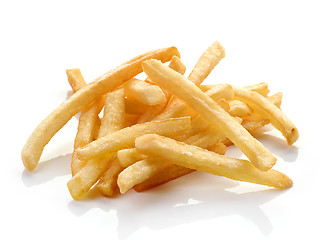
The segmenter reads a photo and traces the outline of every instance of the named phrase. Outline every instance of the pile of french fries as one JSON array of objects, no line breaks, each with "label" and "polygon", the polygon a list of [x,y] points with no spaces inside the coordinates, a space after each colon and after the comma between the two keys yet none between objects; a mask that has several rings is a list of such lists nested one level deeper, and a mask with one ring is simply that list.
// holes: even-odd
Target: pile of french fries
[{"label": "pile of french fries", "polygon": [[[284,174],[272,169],[277,158],[253,136],[254,132],[269,123],[281,132],[290,146],[299,138],[298,130],[280,109],[282,94],[278,93],[269,96],[268,86],[265,82],[249,86],[239,87],[223,83],[216,85],[202,85],[202,83],[225,55],[225,49],[216,41],[204,52],[187,78],[184,76],[186,68],[180,59],[180,52],[174,47],[151,51],[134,58],[87,84],[79,69],[67,69],[68,81],[74,93],[40,123],[28,139],[22,151],[22,158],[25,168],[31,171],[36,168],[44,148],[54,135],[76,114],[81,112],[71,161],[72,177],[66,184],[74,200],[80,199],[93,187],[97,187],[104,196],[113,197],[119,192],[123,194],[132,188],[139,192],[155,187],[197,170],[237,180],[260,184],[281,189],[285,189],[292,186],[292,180]],[[226,148],[233,143],[244,153],[248,160],[236,159],[225,156]],[[143,71],[147,75],[147,79],[141,80],[135,77]]]}]

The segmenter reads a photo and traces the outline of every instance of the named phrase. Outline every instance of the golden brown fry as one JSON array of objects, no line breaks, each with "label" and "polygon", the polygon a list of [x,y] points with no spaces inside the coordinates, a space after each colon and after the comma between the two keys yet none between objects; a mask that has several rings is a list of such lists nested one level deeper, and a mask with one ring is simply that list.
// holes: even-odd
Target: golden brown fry
[{"label": "golden brown fry", "polygon": [[169,61],[172,57],[174,55],[180,56],[178,50],[174,47],[167,48],[156,50],[140,55],[112,70],[88,84],[65,101],[41,122],[29,137],[21,153],[23,163],[27,170],[32,171],[37,165],[44,148],[57,131],[59,131],[72,117],[84,108],[88,104],[95,100],[102,95],[110,91],[138,74],[142,71],[141,63],[148,59],[158,59],[164,62]]},{"label": "golden brown fry", "polygon": [[125,94],[127,98],[131,98],[141,103],[148,105],[156,105],[165,103],[167,100],[165,95],[161,89],[161,88],[156,85],[154,85],[134,78],[130,80],[125,84]]},{"label": "golden brown fry", "polygon": [[139,120],[140,115],[136,114],[133,114],[125,113],[125,117],[124,126],[125,128],[137,124],[138,118]]},{"label": "golden brown fry", "polygon": [[136,139],[135,146],[138,151],[149,156],[155,161],[161,161],[163,164],[166,160],[173,164],[177,164],[189,168],[237,180],[255,183],[283,189],[287,188],[292,186],[292,180],[285,175],[272,169],[268,171],[261,171],[254,167],[249,161],[231,158],[221,155],[187,144],[154,134],[147,134]]},{"label": "golden brown fry", "polygon": [[235,98],[245,102],[247,104],[253,109],[263,115],[265,119],[268,119],[274,127],[278,129],[283,135],[286,139],[288,144],[291,145],[299,138],[299,134],[297,129],[288,117],[277,107],[270,101],[266,98],[259,94],[255,92],[251,91],[238,87],[233,87],[235,95]]},{"label": "golden brown fry", "polygon": [[181,134],[190,128],[190,117],[184,117],[182,118],[170,119],[161,121],[149,122],[132,126],[109,134],[92,142],[86,146],[82,148],[77,149],[76,153],[80,158],[81,160],[85,160],[95,158],[101,158],[125,148],[129,148],[134,146],[134,141],[136,137],[146,134],[151,133],[155,133],[168,136],[173,136]]},{"label": "golden brown fry", "polygon": [[189,75],[188,78],[191,82],[198,86],[200,85],[211,72],[216,65],[225,57],[225,51],[224,49],[218,41],[215,41],[214,43],[210,45],[208,49],[204,52],[197,62],[192,71]]},{"label": "golden brown fry", "polygon": [[81,73],[80,69],[67,69],[66,72],[68,81],[74,93],[81,89],[82,88],[86,85],[86,83]]},{"label": "golden brown fry", "polygon": [[242,117],[243,117],[247,116],[253,112],[252,109],[243,102],[238,100],[237,100],[234,99],[229,101],[230,109],[229,111],[228,111],[231,116]]},{"label": "golden brown fry", "polygon": [[125,168],[135,163],[136,162],[146,158],[146,156],[142,154],[140,154],[135,148],[131,148],[129,149],[123,149],[117,152],[117,158],[119,162],[120,165],[124,168]]},{"label": "golden brown fry", "polygon": [[248,90],[257,92],[263,96],[266,97],[269,92],[268,85],[266,82],[262,82],[260,83],[247,86],[243,87]]},{"label": "golden brown fry", "polygon": [[208,150],[216,153],[222,155],[224,155],[226,151],[226,145],[225,145],[220,141],[217,142],[217,143],[206,148]]},{"label": "golden brown fry", "polygon": [[125,111],[129,114],[136,114],[140,115],[147,111],[149,107],[149,106],[146,105],[142,103],[137,101],[133,98],[129,97],[125,97]]},{"label": "golden brown fry", "polygon": [[218,127],[250,160],[258,169],[265,171],[269,170],[276,162],[275,156],[268,150],[244,128],[226,112],[220,107],[209,97],[204,93],[194,84],[181,75],[156,60],[148,60],[143,63],[144,72],[152,79],[152,81],[165,88],[184,101],[193,109],[202,115],[211,123]]}]

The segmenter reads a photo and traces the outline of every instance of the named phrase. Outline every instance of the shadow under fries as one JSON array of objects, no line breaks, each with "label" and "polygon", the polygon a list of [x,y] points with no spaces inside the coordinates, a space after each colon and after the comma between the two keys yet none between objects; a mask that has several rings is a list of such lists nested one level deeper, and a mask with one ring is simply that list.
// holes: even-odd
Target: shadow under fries
[{"label": "shadow under fries", "polygon": [[156,188],[141,193],[137,193],[131,190],[125,194],[112,199],[101,197],[97,190],[92,190],[85,198],[80,201],[71,201],[67,207],[75,216],[80,216],[92,209],[96,208],[101,209],[106,212],[113,211],[117,212],[118,226],[118,237],[121,239],[126,239],[140,229],[146,227],[155,230],[159,230],[184,224],[196,222],[209,219],[225,217],[232,215],[237,215],[251,221],[263,235],[269,235],[273,229],[272,223],[262,209],[261,206],[286,192],[268,188],[269,187],[257,186],[248,184],[249,189],[241,188],[248,191],[254,188],[253,192],[237,193],[229,190],[239,185],[239,183],[229,179],[198,172],[192,173]]},{"label": "shadow under fries", "polygon": [[25,169],[23,172],[21,177],[23,182],[25,186],[30,187],[44,183],[50,181],[55,178],[61,176],[63,176],[71,174],[70,166],[71,158],[72,154],[70,153],[71,154],[61,155],[56,157],[49,160],[40,162],[37,167],[32,173]]}]

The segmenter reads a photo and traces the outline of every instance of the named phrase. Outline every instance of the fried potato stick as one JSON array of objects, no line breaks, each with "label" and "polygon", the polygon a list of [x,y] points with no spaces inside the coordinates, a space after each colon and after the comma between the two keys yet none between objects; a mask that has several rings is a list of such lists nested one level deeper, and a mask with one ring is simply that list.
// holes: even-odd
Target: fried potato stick
[{"label": "fried potato stick", "polygon": [[166,103],[167,99],[161,88],[159,86],[151,84],[141,80],[135,79],[134,78],[128,81],[127,81],[124,88],[125,88],[125,94],[128,98],[132,98],[137,101],[147,105],[156,105]]},{"label": "fried potato stick", "polygon": [[241,150],[258,169],[265,171],[269,170],[276,162],[275,156],[268,150],[243,127],[209,97],[202,92],[197,86],[180,74],[179,74],[156,60],[148,60],[143,63],[144,72],[152,79],[152,81],[167,89],[187,103],[190,107],[203,116],[208,121],[218,127],[219,130],[223,131],[228,138]]},{"label": "fried potato stick", "polygon": [[299,138],[299,134],[297,129],[288,117],[277,107],[270,101],[266,98],[252,91],[247,90],[239,87],[233,87],[236,99],[243,101],[247,104],[253,109],[263,115],[265,119],[268,119],[274,127],[278,129],[283,135],[286,139],[288,144],[291,145]]},{"label": "fried potato stick", "polygon": [[142,72],[142,68],[141,63],[148,59],[158,59],[164,62],[169,61],[172,57],[174,55],[180,56],[178,51],[175,47],[171,47],[152,51],[138,56],[103,75],[87,85],[73,95],[61,104],[49,115],[40,123],[30,136],[22,150],[21,155],[23,163],[27,170],[32,171],[37,165],[44,148],[57,131],[59,131],[72,117],[80,111],[88,104],[94,101],[101,96]]},{"label": "fried potato stick", "polygon": [[197,170],[202,171],[236,180],[260,184],[281,189],[285,189],[292,186],[292,180],[285,175],[275,170],[271,169],[267,171],[261,171],[254,167],[249,161],[231,158],[221,155],[187,144],[154,134],[147,134],[136,139],[135,146],[137,150],[143,154],[150,156],[150,160],[159,161],[163,163],[168,162]]}]

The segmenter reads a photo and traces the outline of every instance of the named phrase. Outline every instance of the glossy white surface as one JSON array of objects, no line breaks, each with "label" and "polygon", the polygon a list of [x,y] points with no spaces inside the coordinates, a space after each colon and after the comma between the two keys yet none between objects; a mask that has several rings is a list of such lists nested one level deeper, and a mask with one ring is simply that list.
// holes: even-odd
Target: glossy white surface
[{"label": "glossy white surface", "polygon": [[[194,1],[183,3],[176,1],[123,1],[119,4],[106,1],[57,1],[53,3],[33,1],[1,1],[0,6],[1,36],[0,40],[1,118],[1,163],[0,174],[2,191],[0,209],[1,228],[0,239],[188,239],[236,239],[292,239],[307,238],[328,239],[329,191],[329,97],[330,63],[329,8],[326,1],[226,1]],[[70,178],[70,160],[77,123],[76,116],[54,137],[45,149],[38,167],[33,173],[25,171],[20,158],[20,152],[26,140],[38,123],[68,96],[70,88],[66,80],[65,69],[70,68],[80,68],[86,80],[90,81],[138,54],[154,49],[173,45],[177,46],[189,73],[201,54],[215,40],[220,41],[226,50],[226,56],[204,83],[228,83],[241,86],[267,81],[272,93],[283,91],[282,109],[300,130],[300,138],[294,146],[287,146],[283,137],[275,130],[262,134],[259,139],[279,158],[274,168],[285,173],[293,179],[295,186],[285,191],[278,191],[265,187],[247,183],[242,183],[203,173],[194,173],[145,193],[130,192],[114,199],[106,199],[93,190],[81,201],[73,201],[65,185]],[[228,155],[245,158],[239,151],[229,148]]]}]

